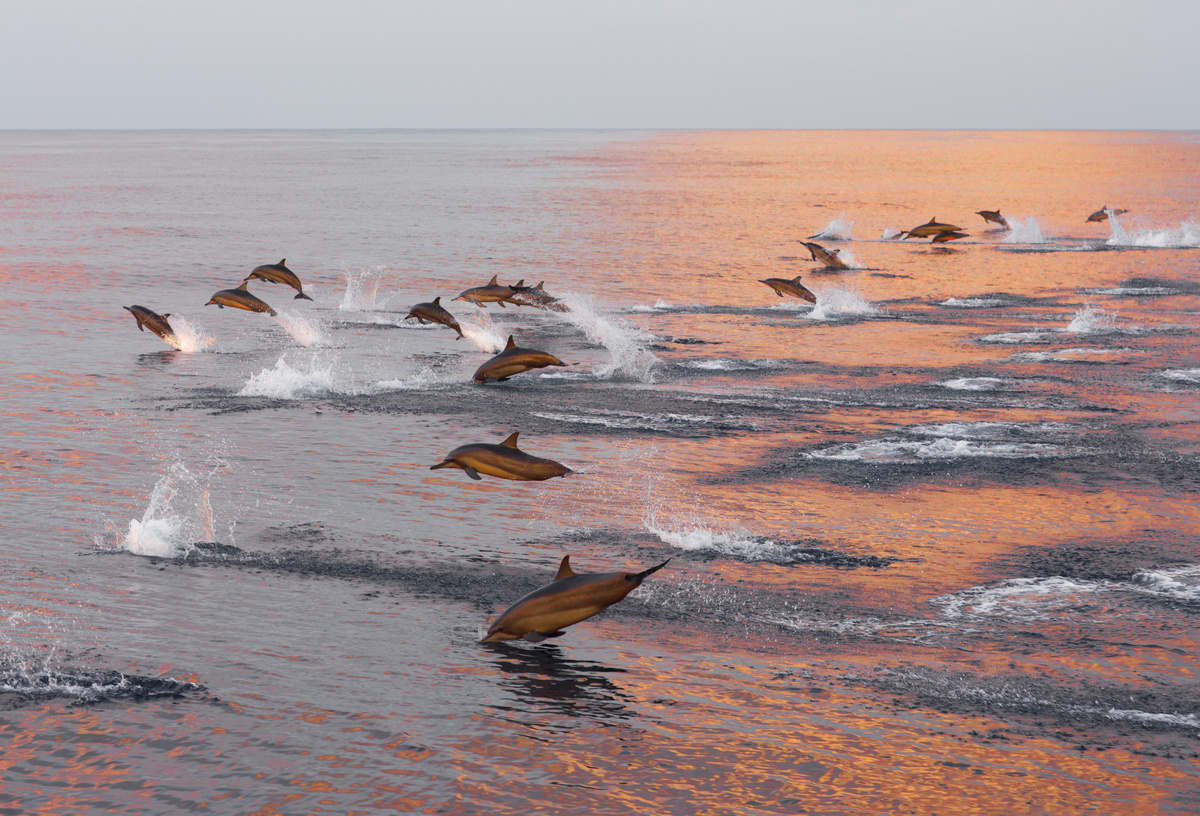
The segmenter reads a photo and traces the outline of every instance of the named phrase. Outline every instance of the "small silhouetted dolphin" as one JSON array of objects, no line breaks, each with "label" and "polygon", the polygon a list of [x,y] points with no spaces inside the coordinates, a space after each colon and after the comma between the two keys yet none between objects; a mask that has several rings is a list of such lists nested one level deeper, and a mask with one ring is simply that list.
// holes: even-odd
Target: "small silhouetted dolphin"
[{"label": "small silhouetted dolphin", "polygon": [[526,306],[562,312],[568,311],[568,308],[557,299],[544,292],[544,280],[533,287],[522,287],[516,290],[509,301],[519,306]]},{"label": "small silhouetted dolphin", "polygon": [[798,275],[793,279],[769,278],[758,281],[773,289],[780,298],[788,295],[802,299],[811,303],[816,303],[816,296],[800,283],[802,277]]},{"label": "small silhouetted dolphin", "polygon": [[481,480],[481,473],[509,480],[524,481],[541,481],[570,474],[571,470],[558,462],[533,456],[518,449],[517,442],[519,432],[514,432],[500,444],[474,443],[458,447],[447,454],[443,462],[433,465],[429,469],[456,468],[464,470],[471,479]]},{"label": "small silhouetted dolphin", "polygon": [[496,302],[503,308],[506,301],[519,305],[513,298],[514,294],[524,288],[522,280],[513,285],[502,285],[497,282],[498,276],[494,275],[490,282],[484,286],[472,288],[464,291],[452,300],[462,300],[474,303],[482,309],[485,302]]},{"label": "small silhouetted dolphin", "polygon": [[450,312],[440,305],[440,295],[431,302],[419,303],[413,306],[404,321],[415,317],[422,326],[428,321],[446,326],[456,331],[458,336],[456,339],[461,339],[464,335],[458,322]]},{"label": "small silhouetted dolphin", "polygon": [[938,222],[934,216],[930,221],[913,229],[908,231],[904,237],[904,241],[910,238],[931,237],[941,232],[954,231],[962,229],[955,225]]},{"label": "small silhouetted dolphin", "polygon": [[1127,213],[1129,210],[1123,209],[1109,210],[1106,204],[1104,207],[1088,216],[1085,222],[1102,222],[1109,219],[1110,215],[1117,216]]},{"label": "small silhouetted dolphin", "polygon": [[943,243],[968,237],[968,233],[958,230],[947,230],[934,235],[929,243],[934,244]]},{"label": "small silhouetted dolphin", "polygon": [[245,280],[248,281],[256,278],[264,281],[288,285],[298,292],[294,299],[304,299],[313,300],[309,296],[303,293],[301,281],[291,270],[286,267],[286,259],[282,259],[278,264],[261,265],[255,268]]},{"label": "small silhouetted dolphin", "polygon": [[564,367],[569,365],[553,355],[546,352],[517,347],[513,336],[510,335],[504,350],[479,367],[472,378],[475,383],[485,383],[489,380],[505,381],[510,377],[528,370],[553,366],[560,366]]},{"label": "small silhouetted dolphin", "polygon": [[850,268],[848,264],[839,257],[840,249],[827,250],[819,244],[811,242],[800,241],[809,250],[813,260],[823,263],[826,268],[845,270]]},{"label": "small silhouetted dolphin", "polygon": [[139,330],[144,331],[147,327],[155,334],[165,340],[176,335],[167,320],[170,316],[170,312],[160,315],[149,309],[139,305],[122,307],[134,316]]},{"label": "small silhouetted dolphin", "polygon": [[216,304],[220,308],[227,306],[254,312],[264,312],[276,317],[277,312],[266,303],[256,296],[248,292],[248,281],[244,281],[241,285],[233,289],[222,290],[215,293],[206,305]]},{"label": "small silhouetted dolphin", "polygon": [[1007,221],[1001,214],[999,210],[993,211],[976,211],[976,214],[981,216],[985,221],[985,223],[994,223],[1006,229],[1010,227]]},{"label": "small silhouetted dolphin", "polygon": [[554,581],[524,596],[503,613],[492,625],[482,642],[497,642],[520,639],[536,642],[563,635],[565,628],[595,615],[622,600],[649,576],[666,566],[671,559],[638,573],[625,573],[577,574],[571,569],[568,556],[564,555]]}]

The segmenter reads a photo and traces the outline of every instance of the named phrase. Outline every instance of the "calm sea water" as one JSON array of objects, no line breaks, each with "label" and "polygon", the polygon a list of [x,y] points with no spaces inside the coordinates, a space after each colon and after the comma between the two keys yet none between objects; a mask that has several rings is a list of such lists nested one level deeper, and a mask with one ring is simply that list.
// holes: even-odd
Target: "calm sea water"
[{"label": "calm sea water", "polygon": [[[1200,696],[1196,622],[1200,609],[1200,138],[1190,133],[914,133],[298,132],[292,133],[0,133],[0,813],[1051,813],[1200,813]],[[623,603],[550,643],[482,646],[477,641],[500,609],[551,578],[562,554],[591,573],[672,562]],[[568,464],[576,474],[542,483],[506,482],[428,468],[461,443],[497,442],[517,430],[524,450]],[[280,317],[203,306],[212,293],[284,257],[314,301],[276,284],[251,284]],[[470,378],[509,335],[575,364],[482,387]],[[570,307],[564,313],[448,302],[492,277],[538,283]],[[411,305],[441,295],[469,335],[403,320]],[[886,238],[935,217],[970,232],[948,246]],[[123,305],[171,313],[183,350],[138,330]],[[823,274],[799,242],[811,236],[851,260],[852,271]],[[759,279],[803,274],[817,305],[780,299]],[[1109,222],[1084,223],[1102,205],[1130,211]],[[1001,230],[973,213],[998,207],[1011,223]]]}]

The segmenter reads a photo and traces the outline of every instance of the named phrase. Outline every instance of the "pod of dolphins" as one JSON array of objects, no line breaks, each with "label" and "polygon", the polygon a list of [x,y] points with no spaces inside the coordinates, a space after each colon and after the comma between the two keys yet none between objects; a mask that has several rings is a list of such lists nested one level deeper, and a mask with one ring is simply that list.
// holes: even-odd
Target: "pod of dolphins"
[{"label": "pod of dolphins", "polygon": [[[666,566],[671,559],[637,573],[624,572],[576,574],[565,555],[553,580],[518,600],[494,621],[481,643],[490,643],[521,639],[535,643],[563,635],[565,628],[588,619],[622,600],[648,577]],[[529,454],[517,448],[519,432],[512,432],[501,444],[469,443],[453,449],[429,470],[461,469],[474,481],[485,475],[512,481],[543,481],[573,473],[561,463]],[[206,304],[274,315],[278,312],[247,289],[251,279],[288,286],[296,290],[295,299],[313,300],[303,292],[302,281],[282,261],[255,267],[238,287],[215,292]],[[500,284],[495,275],[486,285],[467,289],[454,298],[482,307],[492,303],[565,311],[567,307],[544,291],[544,281],[531,288],[522,280],[512,285]],[[517,374],[546,367],[571,365],[546,352],[517,346],[511,334],[504,349],[478,368],[473,377],[473,383],[504,382]],[[415,304],[404,319],[443,325],[456,332],[456,340],[464,337],[460,324],[442,304],[440,295],[429,302]],[[938,222],[935,216],[925,223],[896,235],[892,239],[929,238],[932,245],[960,239],[969,235],[956,225]],[[141,305],[122,307],[132,314],[140,331],[147,329],[166,341],[175,336],[168,320],[170,313],[159,314]],[[802,285],[800,275],[792,279],[770,278],[760,280],[780,297],[791,296],[816,304],[816,295]],[[838,257],[840,250],[828,250],[813,241],[800,241],[824,270],[846,270],[849,264]],[[1086,222],[1101,222],[1128,210],[1110,210],[1106,206],[1088,216]],[[1007,228],[1008,223],[997,209],[976,211],[986,221]]]}]

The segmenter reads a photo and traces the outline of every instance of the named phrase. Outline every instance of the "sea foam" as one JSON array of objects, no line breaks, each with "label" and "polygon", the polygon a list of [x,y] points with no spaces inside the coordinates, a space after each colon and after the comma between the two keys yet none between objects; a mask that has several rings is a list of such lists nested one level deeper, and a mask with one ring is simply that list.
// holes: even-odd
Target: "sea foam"
[{"label": "sea foam", "polygon": [[1040,244],[1047,243],[1050,237],[1045,234],[1036,218],[1032,217],[1023,220],[1007,217],[1009,225],[1009,233],[1001,240],[1005,243],[1014,244]]},{"label": "sea foam", "polygon": [[268,397],[275,399],[291,400],[305,398],[335,391],[333,364],[320,365],[315,357],[310,360],[307,370],[290,365],[284,357],[280,357],[273,368],[265,368],[257,374],[251,376],[237,395],[242,396]]},{"label": "sea foam", "polygon": [[823,229],[819,232],[811,236],[808,240],[851,240],[851,234],[855,221],[846,221],[844,212],[838,218],[833,220]]},{"label": "sea foam", "polygon": [[161,557],[172,557],[186,553],[195,541],[211,541],[213,537],[213,518],[208,488],[180,462],[170,466],[166,474],[160,478],[153,489],[146,509],[140,519],[130,519],[126,535],[120,543],[122,548],[137,555]]},{"label": "sea foam", "polygon": [[174,332],[165,339],[168,344],[180,351],[186,353],[194,353],[214,350],[217,344],[215,339],[208,335],[205,329],[197,324],[193,324],[185,318],[178,316],[173,316],[171,326]]},{"label": "sea foam", "polygon": [[815,293],[817,297],[817,304],[803,317],[813,320],[835,320],[841,317],[850,316],[875,315],[880,311],[861,295],[851,284],[840,287],[823,288]]},{"label": "sea foam", "polygon": [[604,315],[597,309],[591,297],[574,293],[566,293],[560,300],[568,307],[568,311],[551,313],[582,331],[590,342],[601,345],[610,352],[610,362],[594,369],[593,374],[600,379],[628,379],[648,383],[653,382],[654,372],[660,361],[647,347],[655,340],[654,335],[617,318]]}]

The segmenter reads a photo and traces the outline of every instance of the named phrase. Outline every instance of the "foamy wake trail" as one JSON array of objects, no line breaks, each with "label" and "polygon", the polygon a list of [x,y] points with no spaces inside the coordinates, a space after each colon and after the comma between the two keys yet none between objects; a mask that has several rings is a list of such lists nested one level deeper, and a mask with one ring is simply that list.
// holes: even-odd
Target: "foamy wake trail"
[{"label": "foamy wake trail", "polygon": [[505,348],[506,336],[501,329],[495,326],[489,314],[485,310],[473,308],[468,316],[459,320],[459,324],[465,338],[483,352],[497,353]]},{"label": "foamy wake trail", "polygon": [[172,316],[172,328],[175,334],[166,338],[166,342],[177,350],[186,353],[194,353],[212,350],[216,348],[216,342],[201,326],[193,324],[183,317]]},{"label": "foamy wake trail", "polygon": [[978,377],[974,378],[961,378],[937,382],[937,384],[952,390],[979,391],[992,390],[1001,386],[1005,381],[999,378],[989,377]]},{"label": "foamy wake trail", "polygon": [[1085,334],[1110,332],[1116,329],[1116,323],[1117,313],[1107,311],[1088,305],[1078,309],[1065,331],[1076,334]]},{"label": "foamy wake trail", "polygon": [[[842,213],[839,218],[832,220],[824,229],[812,236],[809,240],[851,240],[851,232],[855,222],[845,220],[845,213]],[[841,257],[845,258],[845,252]]]},{"label": "foamy wake trail", "polygon": [[304,347],[323,346],[330,346],[330,340],[323,325],[314,318],[306,318],[298,313],[279,311],[274,319],[300,345]]},{"label": "foamy wake trail", "polygon": [[147,507],[141,518],[129,520],[128,531],[120,543],[122,548],[137,555],[167,557],[187,553],[193,542],[213,539],[213,517],[208,488],[181,463],[174,463],[155,485]]},{"label": "foamy wake trail", "polygon": [[379,300],[379,290],[383,277],[387,270],[386,266],[355,271],[351,270],[342,270],[346,283],[346,289],[338,310],[353,312],[375,310],[383,307],[395,293]]},{"label": "foamy wake trail", "polygon": [[866,315],[878,314],[878,310],[871,303],[861,296],[853,285],[849,284],[841,287],[823,288],[815,291],[818,303],[804,316],[808,319],[817,320],[835,320],[843,316]]},{"label": "foamy wake trail", "polygon": [[590,342],[604,346],[610,353],[610,363],[594,369],[593,374],[600,379],[625,378],[648,383],[653,381],[654,372],[660,361],[647,347],[655,339],[652,334],[618,319],[605,316],[598,312],[591,297],[574,293],[567,293],[560,299],[569,309],[564,312],[550,312],[583,332]]},{"label": "foamy wake trail", "polygon": [[1033,216],[1024,220],[1007,217],[1010,232],[1001,240],[1005,243],[1014,244],[1045,244],[1049,239],[1044,233],[1038,221]]},{"label": "foamy wake trail", "polygon": [[1110,246],[1145,247],[1150,248],[1189,248],[1200,247],[1200,223],[1184,222],[1176,229],[1146,229],[1126,230],[1117,217],[1110,215],[1108,220],[1112,233],[1106,243]]},{"label": "foamy wake trail", "polygon": [[1179,369],[1169,370],[1162,372],[1161,376],[1171,381],[1190,383],[1200,383],[1200,368],[1194,369]]},{"label": "foamy wake trail", "polygon": [[273,368],[263,370],[258,374],[251,376],[242,389],[238,392],[238,396],[256,396],[290,400],[313,396],[334,391],[335,387],[332,363],[325,366],[320,365],[315,357],[310,360],[307,371],[290,366],[284,357],[280,357]]},{"label": "foamy wake trail", "polygon": [[668,545],[684,551],[708,551],[743,560],[754,561],[762,560],[775,561],[787,560],[793,547],[751,535],[747,531],[740,529],[725,531],[714,530],[706,524],[697,521],[683,522],[676,520],[661,522],[656,511],[648,511],[643,520],[644,529]]}]

